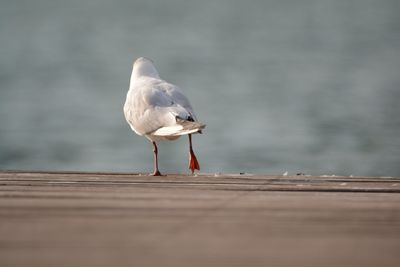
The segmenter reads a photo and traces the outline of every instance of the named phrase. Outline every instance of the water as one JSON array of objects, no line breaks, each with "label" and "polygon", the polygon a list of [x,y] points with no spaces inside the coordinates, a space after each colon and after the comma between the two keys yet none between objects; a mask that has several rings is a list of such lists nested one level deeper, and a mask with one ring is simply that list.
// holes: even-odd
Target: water
[{"label": "water", "polygon": [[[398,0],[282,1],[196,1],[192,0],[154,1],[96,1],[86,0],[64,1],[46,0],[6,1],[2,0],[0,13],[0,169],[109,171],[148,172],[152,169],[151,145],[146,139],[133,134],[124,119],[122,111],[133,60],[141,55],[154,59],[162,77],[180,86],[186,92],[201,120],[208,124],[204,134],[194,136],[194,147],[204,172],[239,172],[276,174],[289,173],[400,176],[400,14],[400,5]],[[187,168],[187,138],[160,144],[160,170],[170,172],[185,172]]]}]

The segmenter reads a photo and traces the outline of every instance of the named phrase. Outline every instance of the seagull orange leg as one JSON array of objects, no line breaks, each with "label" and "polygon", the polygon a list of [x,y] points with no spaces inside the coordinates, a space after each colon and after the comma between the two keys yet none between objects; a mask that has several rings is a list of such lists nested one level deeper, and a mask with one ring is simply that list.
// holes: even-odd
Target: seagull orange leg
[{"label": "seagull orange leg", "polygon": [[150,175],[157,176],[161,176],[161,174],[158,168],[158,149],[156,144],[157,143],[153,141],[152,144],[153,144],[154,160],[154,170],[153,174]]},{"label": "seagull orange leg", "polygon": [[189,134],[189,167],[190,171],[191,169],[192,174],[194,174],[194,170],[200,170],[200,167],[196,157],[193,151],[192,146],[191,134]]}]

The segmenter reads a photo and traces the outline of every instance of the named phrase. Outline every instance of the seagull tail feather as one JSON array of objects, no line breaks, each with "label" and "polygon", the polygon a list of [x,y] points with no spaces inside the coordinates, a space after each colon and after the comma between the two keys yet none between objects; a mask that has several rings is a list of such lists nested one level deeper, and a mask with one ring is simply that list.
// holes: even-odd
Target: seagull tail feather
[{"label": "seagull tail feather", "polygon": [[176,136],[185,135],[189,134],[202,133],[202,129],[204,129],[206,125],[202,123],[194,121],[190,121],[181,119],[177,119],[177,125],[162,127],[150,134],[157,136]]}]

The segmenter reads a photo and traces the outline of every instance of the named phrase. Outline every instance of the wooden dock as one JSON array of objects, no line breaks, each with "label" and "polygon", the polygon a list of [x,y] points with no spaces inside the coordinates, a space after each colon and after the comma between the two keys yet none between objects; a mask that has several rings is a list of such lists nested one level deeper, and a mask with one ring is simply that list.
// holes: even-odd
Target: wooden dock
[{"label": "wooden dock", "polygon": [[153,177],[137,174],[110,173],[12,172],[0,172],[0,267],[95,266],[241,266],[393,266],[400,267],[400,178],[337,177],[245,175],[200,175],[196,176],[176,175]]}]

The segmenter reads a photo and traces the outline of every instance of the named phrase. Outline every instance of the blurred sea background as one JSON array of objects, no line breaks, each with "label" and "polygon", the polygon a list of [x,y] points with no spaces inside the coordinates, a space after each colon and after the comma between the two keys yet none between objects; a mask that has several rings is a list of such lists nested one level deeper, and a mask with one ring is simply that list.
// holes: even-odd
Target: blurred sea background
[{"label": "blurred sea background", "polygon": [[[181,87],[191,101],[200,120],[208,124],[203,135],[194,136],[194,148],[204,173],[252,173],[275,174],[289,173],[385,176],[400,176],[400,0],[277,0],[269,1],[207,0],[203,1],[185,0],[156,1],[54,0],[0,0],[0,169],[151,172],[153,163],[151,143],[131,131],[123,116],[122,108],[128,88],[132,65],[135,58],[145,56],[154,60],[162,78]],[[188,142],[186,137],[173,142],[164,142],[159,145],[160,169],[165,172],[187,172]]]}]

